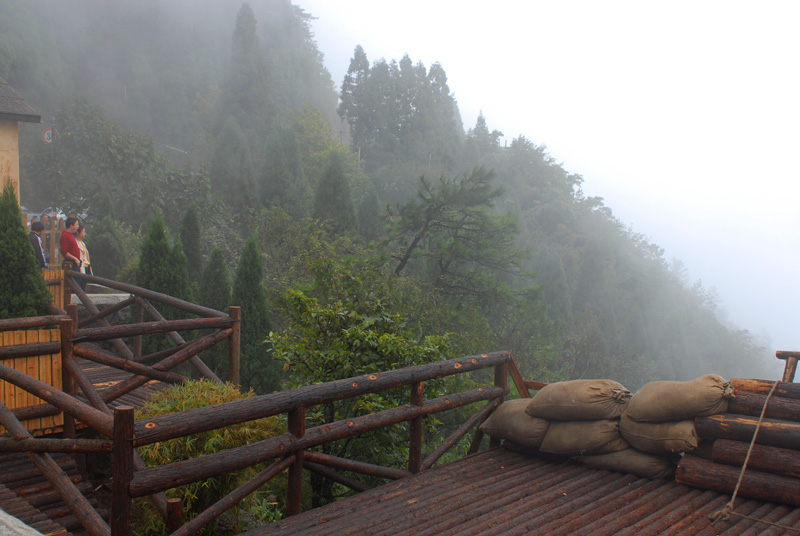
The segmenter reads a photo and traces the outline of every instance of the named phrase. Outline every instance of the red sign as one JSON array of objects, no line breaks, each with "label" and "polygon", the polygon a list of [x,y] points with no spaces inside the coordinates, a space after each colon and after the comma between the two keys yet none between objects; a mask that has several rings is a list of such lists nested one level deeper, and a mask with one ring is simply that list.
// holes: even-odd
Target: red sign
[{"label": "red sign", "polygon": [[52,128],[48,128],[43,131],[42,138],[45,143],[49,144],[53,142],[53,138],[54,136],[58,136],[58,133],[56,129]]}]

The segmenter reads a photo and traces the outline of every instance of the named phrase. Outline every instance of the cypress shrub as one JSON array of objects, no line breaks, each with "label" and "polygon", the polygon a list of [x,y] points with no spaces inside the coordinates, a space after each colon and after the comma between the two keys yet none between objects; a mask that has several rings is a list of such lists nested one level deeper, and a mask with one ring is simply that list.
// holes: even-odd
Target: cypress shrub
[{"label": "cypress shrub", "polygon": [[[201,305],[223,312],[227,312],[231,298],[231,289],[225,261],[222,251],[219,247],[215,247],[210,254],[209,260],[202,272],[199,291],[199,300]],[[223,377],[223,372],[227,370],[227,344],[218,344],[200,354],[203,360],[218,376]]]},{"label": "cypress shrub", "polygon": [[0,196],[0,267],[0,318],[13,318],[44,315],[48,304],[52,302],[51,296],[46,287],[36,263],[33,249],[26,230],[22,224],[20,210],[12,183],[8,179]]},{"label": "cypress shrub", "polygon": [[280,363],[272,358],[271,351],[264,341],[272,328],[268,312],[266,293],[262,284],[262,263],[254,235],[246,241],[239,263],[234,280],[231,305],[241,306],[241,340],[240,365],[242,388],[253,388],[257,393],[262,394],[279,389],[281,377]]},{"label": "cypress shrub", "polygon": [[[136,284],[141,287],[188,301],[194,301],[187,272],[186,260],[180,240],[176,240],[174,245],[170,245],[162,216],[159,212],[151,223],[150,229],[142,244],[140,257],[136,277]],[[145,336],[143,343],[146,352],[149,353],[168,348],[172,345],[165,335]],[[185,315],[175,308],[158,303],[153,304],[166,319],[177,319]]]},{"label": "cypress shrub", "polygon": [[193,201],[187,209],[181,224],[180,235],[183,251],[187,260],[187,271],[190,281],[195,284],[199,282],[202,274],[202,268],[201,238],[200,225],[195,204]]}]

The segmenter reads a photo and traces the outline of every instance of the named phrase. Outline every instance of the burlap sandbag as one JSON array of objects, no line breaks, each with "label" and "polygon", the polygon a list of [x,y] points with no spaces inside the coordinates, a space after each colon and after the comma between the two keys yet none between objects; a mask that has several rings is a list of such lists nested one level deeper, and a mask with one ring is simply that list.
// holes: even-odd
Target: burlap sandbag
[{"label": "burlap sandbag", "polygon": [[665,422],[686,420],[726,412],[729,398],[733,398],[733,388],[717,374],[709,374],[690,381],[683,382],[671,381],[658,381],[645,384],[631,399],[625,411],[630,418],[640,422]]},{"label": "burlap sandbag", "polygon": [[631,397],[631,393],[616,381],[603,379],[584,379],[553,383],[546,386],[537,392],[527,410],[528,414],[532,416],[557,421],[579,421],[606,420],[619,418]]},{"label": "burlap sandbag", "polygon": [[633,474],[643,478],[671,478],[675,473],[675,465],[666,458],[644,453],[632,448],[606,454],[575,457],[575,461],[592,468]]},{"label": "burlap sandbag", "polygon": [[531,399],[525,398],[505,401],[480,425],[479,429],[494,438],[510,440],[517,444],[532,448],[538,448],[541,444],[549,425],[549,421],[532,417],[527,414],[525,408]]},{"label": "burlap sandbag", "polygon": [[620,421],[620,432],[622,436],[630,445],[643,452],[660,455],[694,451],[697,447],[698,443],[694,420],[690,420],[656,423],[641,423],[632,419],[625,412]]},{"label": "burlap sandbag", "polygon": [[608,453],[625,449],[629,446],[621,437],[619,431],[619,420],[599,420],[595,421],[551,421],[540,447],[541,451],[562,455],[571,456]]}]

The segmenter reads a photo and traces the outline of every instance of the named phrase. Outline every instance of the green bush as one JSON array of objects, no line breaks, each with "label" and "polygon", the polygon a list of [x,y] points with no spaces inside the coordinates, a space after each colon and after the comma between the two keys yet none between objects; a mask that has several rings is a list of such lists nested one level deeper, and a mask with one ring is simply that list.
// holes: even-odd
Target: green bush
[{"label": "green bush", "polygon": [[52,300],[37,267],[32,246],[26,231],[22,224],[20,211],[13,185],[10,181],[6,181],[0,199],[0,262],[0,318],[13,318],[44,315],[47,306]]},{"label": "green bush", "polygon": [[[153,444],[138,448],[138,452],[148,466],[158,466],[215,453],[282,434],[286,428],[279,417],[271,417]],[[232,384],[219,384],[205,379],[171,387],[151,398],[135,415],[138,420],[256,396],[253,391],[241,392]],[[210,506],[256,474],[263,467],[253,467],[238,472],[211,478],[168,490],[166,494],[168,498],[178,498],[182,500],[184,519],[190,519]],[[282,484],[273,480],[227,513],[227,518],[238,525],[243,521],[241,514],[244,511],[261,520],[275,520],[281,518],[281,511],[272,494],[283,497],[284,493],[275,493]],[[165,526],[161,518],[149,502],[142,500],[136,506],[142,510],[136,517],[137,521],[136,532],[143,535],[165,534]],[[206,527],[207,533],[212,533],[216,524]]]}]

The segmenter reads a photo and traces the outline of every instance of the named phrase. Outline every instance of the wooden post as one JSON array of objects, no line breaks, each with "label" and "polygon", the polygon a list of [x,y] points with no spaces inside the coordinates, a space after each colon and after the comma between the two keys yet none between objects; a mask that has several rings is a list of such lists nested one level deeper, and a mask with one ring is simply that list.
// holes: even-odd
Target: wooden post
[{"label": "wooden post", "polygon": [[228,369],[228,381],[235,385],[240,385],[240,349],[241,319],[241,307],[232,305],[229,309],[229,315],[234,321],[233,331],[230,337],[229,342]]},{"label": "wooden post", "polygon": [[172,498],[167,500],[167,505],[168,513],[166,525],[167,525],[167,533],[171,534],[180,529],[183,525],[182,510],[182,500],[179,498]]},{"label": "wooden post", "polygon": [[[61,320],[59,324],[61,339],[62,381],[66,377],[69,387],[69,394],[74,395],[75,385],[74,376],[71,365],[75,362],[72,340],[77,326],[77,305],[68,305],[67,310],[70,319]],[[76,433],[75,422],[73,417],[63,412],[64,418],[64,436],[70,438],[76,438]],[[82,453],[74,453],[72,456],[75,461],[77,469],[85,479],[87,475],[86,468],[86,456]]]},{"label": "wooden post", "polygon": [[782,381],[787,382],[793,382],[797,368],[798,358],[800,358],[800,352],[776,351],[776,358],[785,360],[785,367]]},{"label": "wooden post", "polygon": [[[133,340],[133,359],[137,361],[141,359],[142,355],[142,335],[136,335]],[[143,322],[144,311],[139,301],[139,298],[136,298],[136,302],[134,306],[134,323],[138,324]]]},{"label": "wooden post", "polygon": [[[301,513],[302,509],[302,490],[303,450],[296,453],[296,461],[289,467],[288,474],[287,505],[286,512],[287,516],[292,516]],[[305,415],[306,411],[305,407],[301,406],[296,409],[289,412],[288,419],[288,431],[297,438],[302,438],[305,434]]]},{"label": "wooden post", "polygon": [[[494,385],[503,388],[506,393],[508,390],[507,380],[508,368],[507,363],[502,363],[495,366]],[[490,436],[489,445],[490,448],[494,448],[499,447],[501,443],[500,439]],[[503,397],[500,398],[500,404],[503,400]]]},{"label": "wooden post", "polygon": [[62,265],[62,269],[60,271],[60,278],[61,288],[63,296],[63,300],[62,302],[65,309],[71,304],[71,299],[72,291],[70,286],[68,283],[68,278],[66,274],[67,270]]},{"label": "wooden post", "polygon": [[512,356],[508,362],[508,371],[511,376],[514,383],[516,387],[519,392],[521,398],[530,398],[532,397],[524,380],[517,366],[515,361]]},{"label": "wooden post", "polygon": [[[68,323],[59,323],[61,342],[61,349],[62,363],[65,356],[72,354],[72,340],[77,320],[77,305],[68,305],[67,310],[70,320]],[[64,437],[74,439],[76,436],[76,431],[74,417],[66,412],[63,412]],[[67,394],[74,396],[75,394],[74,383],[71,375],[67,369],[62,366],[62,391]]]},{"label": "wooden post", "polygon": [[[410,436],[409,451],[408,470],[412,473],[419,473],[421,469],[421,456],[423,428],[423,418],[419,416],[411,420],[410,425]],[[422,381],[411,385],[411,391],[410,402],[412,406],[422,407],[424,403],[424,391]]]},{"label": "wooden post", "polygon": [[130,493],[130,483],[133,477],[134,461],[133,441],[134,437],[134,408],[130,406],[120,406],[115,409],[114,416],[113,441],[112,492],[112,511],[111,528],[113,536],[131,536],[131,507],[132,501]]}]

